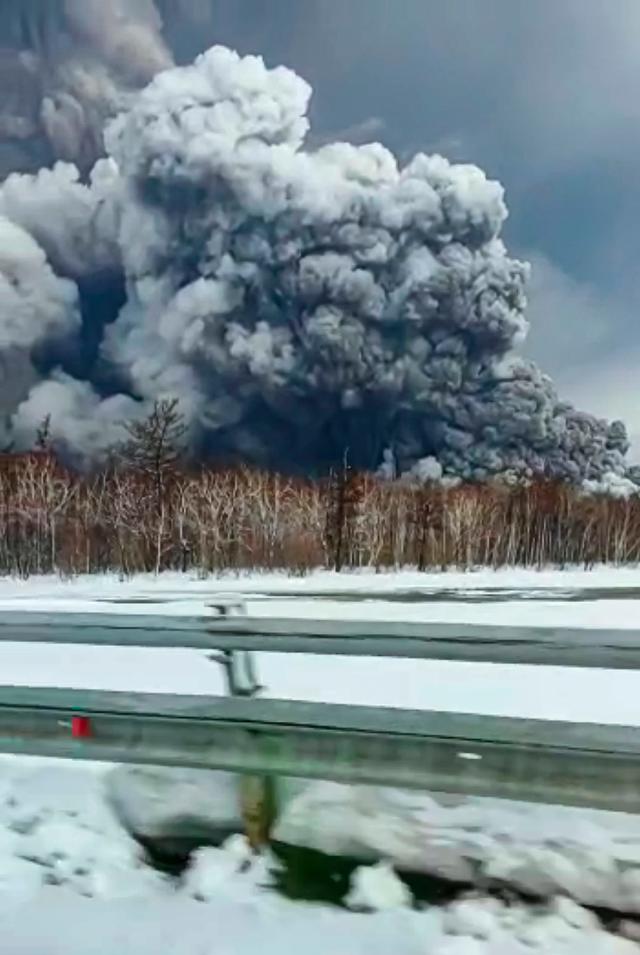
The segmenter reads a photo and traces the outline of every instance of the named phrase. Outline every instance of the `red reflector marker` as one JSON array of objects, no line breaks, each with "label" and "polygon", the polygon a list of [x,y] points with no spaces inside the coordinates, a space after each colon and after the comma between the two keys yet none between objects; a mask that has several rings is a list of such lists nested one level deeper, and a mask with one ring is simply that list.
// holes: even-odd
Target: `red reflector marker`
[{"label": "red reflector marker", "polygon": [[90,718],[85,716],[74,716],[72,719],[72,736],[75,738],[87,738],[92,736],[92,730]]}]

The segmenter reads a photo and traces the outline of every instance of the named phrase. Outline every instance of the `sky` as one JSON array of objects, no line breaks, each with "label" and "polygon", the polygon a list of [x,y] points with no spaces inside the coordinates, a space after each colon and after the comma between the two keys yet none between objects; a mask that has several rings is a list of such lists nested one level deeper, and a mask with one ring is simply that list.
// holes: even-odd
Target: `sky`
[{"label": "sky", "polygon": [[504,184],[510,215],[505,236],[512,252],[532,262],[529,315],[531,330],[526,349],[555,380],[560,393],[591,412],[625,419],[634,442],[631,458],[640,461],[640,329],[637,318],[640,290],[640,273],[636,265],[640,211],[640,2],[636,0],[265,0],[160,0],[164,5],[183,4],[201,15],[174,32],[172,43],[180,59],[187,60],[210,42],[221,42],[244,52],[261,52],[269,65],[285,63],[307,78],[314,88],[312,112],[315,139],[379,140],[403,156],[419,150],[442,153],[452,160],[476,163]]}]

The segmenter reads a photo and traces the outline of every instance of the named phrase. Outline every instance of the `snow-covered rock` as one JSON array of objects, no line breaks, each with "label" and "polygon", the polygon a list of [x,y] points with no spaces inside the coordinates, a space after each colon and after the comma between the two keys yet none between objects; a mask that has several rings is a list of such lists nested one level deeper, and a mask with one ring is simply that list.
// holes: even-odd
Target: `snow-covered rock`
[{"label": "snow-covered rock", "polygon": [[208,845],[220,845],[229,835],[243,831],[237,777],[229,773],[182,769],[127,767],[115,768],[106,778],[107,799],[126,831],[163,855],[185,857],[196,847]]},{"label": "snow-covered rock", "polygon": [[409,479],[413,479],[417,482],[422,484],[432,482],[438,483],[442,478],[443,472],[441,464],[434,456],[427,456],[417,461],[410,470],[403,476]]}]

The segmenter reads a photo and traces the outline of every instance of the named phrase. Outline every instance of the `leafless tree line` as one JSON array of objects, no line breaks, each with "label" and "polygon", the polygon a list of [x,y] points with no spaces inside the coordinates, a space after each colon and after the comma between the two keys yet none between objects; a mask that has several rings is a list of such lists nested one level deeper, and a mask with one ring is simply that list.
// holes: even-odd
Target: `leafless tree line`
[{"label": "leafless tree line", "polygon": [[0,573],[15,575],[115,572],[126,575],[167,570],[211,572],[280,569],[301,574],[318,567],[386,569],[412,566],[423,570],[452,567],[495,566],[591,565],[602,562],[621,564],[640,561],[640,501],[581,496],[569,487],[543,482],[524,487],[465,485],[449,489],[436,485],[414,487],[351,473],[348,468],[324,481],[303,480],[243,468],[223,470],[181,470],[179,464],[162,472],[137,463],[135,467],[111,466],[94,475],[75,474],[60,467],[52,455],[43,450],[26,455],[8,456],[0,462]]}]

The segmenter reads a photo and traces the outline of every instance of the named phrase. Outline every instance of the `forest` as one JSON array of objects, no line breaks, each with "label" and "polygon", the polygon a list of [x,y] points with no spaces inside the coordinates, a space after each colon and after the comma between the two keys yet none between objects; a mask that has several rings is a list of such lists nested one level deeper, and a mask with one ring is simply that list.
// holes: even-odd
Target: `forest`
[{"label": "forest", "polygon": [[63,466],[49,445],[45,421],[34,452],[0,455],[0,573],[6,575],[116,573],[121,575],[176,570],[201,574],[273,570],[302,574],[319,567],[338,569],[433,569],[518,566],[529,567],[636,563],[640,558],[640,500],[636,495],[625,499],[585,494],[570,485],[540,479],[527,483],[441,484],[386,480],[353,471],[347,462],[323,479],[303,479],[246,467],[195,466],[182,457],[185,429],[175,401],[157,402],[148,418],[129,425],[127,439],[100,468],[87,472]]}]

